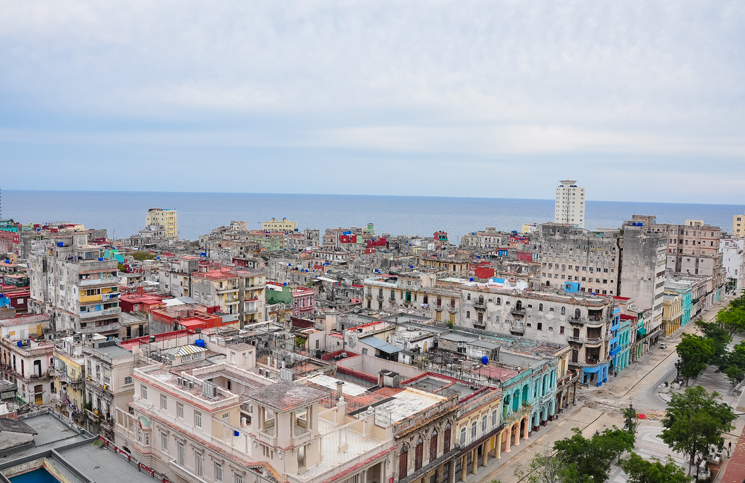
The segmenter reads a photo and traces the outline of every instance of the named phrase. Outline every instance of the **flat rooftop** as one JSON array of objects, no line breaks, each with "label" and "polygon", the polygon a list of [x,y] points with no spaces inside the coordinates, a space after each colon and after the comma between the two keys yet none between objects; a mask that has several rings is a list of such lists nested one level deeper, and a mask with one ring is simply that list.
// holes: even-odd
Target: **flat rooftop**
[{"label": "flat rooftop", "polygon": [[[153,483],[153,479],[146,473],[139,471],[122,457],[115,454],[106,448],[102,443],[97,444],[91,443],[69,449],[63,448],[57,450],[63,458],[76,469],[96,483]],[[61,469],[69,479],[72,474],[60,465],[55,464],[56,468]],[[76,477],[70,481],[81,481]]]}]

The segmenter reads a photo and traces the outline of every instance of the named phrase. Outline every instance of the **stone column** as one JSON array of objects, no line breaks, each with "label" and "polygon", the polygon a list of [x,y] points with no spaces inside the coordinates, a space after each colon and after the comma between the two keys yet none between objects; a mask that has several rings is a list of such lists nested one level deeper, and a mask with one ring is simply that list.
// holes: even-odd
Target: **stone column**
[{"label": "stone column", "polygon": [[[454,476],[454,468],[455,464],[454,460],[451,460],[448,465],[448,477],[447,482],[450,483],[455,483]],[[383,482],[381,483],[385,483],[387,482]]]},{"label": "stone column", "polygon": [[514,424],[515,429],[514,446],[519,446],[520,433],[519,422],[518,422]]},{"label": "stone column", "polygon": [[467,457],[465,454],[462,458],[462,470],[461,481],[466,481],[467,469]]},{"label": "stone column", "polygon": [[[510,452],[511,434],[511,427],[507,427],[509,428],[505,428],[502,432],[502,438],[505,442],[505,453],[509,453]],[[507,433],[505,439],[505,432]]]},{"label": "stone column", "polygon": [[483,443],[483,448],[482,452],[483,456],[483,461],[482,465],[487,467],[488,457],[488,453],[489,449],[488,448],[488,444],[491,439],[490,439]]},{"label": "stone column", "polygon": [[476,475],[478,470],[478,455],[477,451],[478,447],[477,447],[472,450],[472,472],[475,476]]},{"label": "stone column", "polygon": [[501,459],[501,446],[502,432],[501,432],[496,436],[495,437],[495,444],[496,446],[495,451],[495,456],[497,459]]},{"label": "stone column", "polygon": [[526,419],[525,422],[525,427],[523,433],[523,439],[527,439],[528,438],[529,428],[529,419]]}]

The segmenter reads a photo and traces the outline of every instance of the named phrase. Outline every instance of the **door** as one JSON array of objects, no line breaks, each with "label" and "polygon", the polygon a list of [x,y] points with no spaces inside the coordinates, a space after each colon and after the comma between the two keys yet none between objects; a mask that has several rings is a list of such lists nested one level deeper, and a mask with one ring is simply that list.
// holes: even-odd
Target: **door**
[{"label": "door", "polygon": [[431,438],[430,443],[430,450],[429,461],[430,463],[436,459],[437,457],[438,436],[436,432],[434,432]]},{"label": "door", "polygon": [[43,404],[43,385],[36,385],[34,388],[34,399],[35,405],[39,405]]},{"label": "door", "polygon": [[450,451],[451,433],[451,427],[448,425],[445,430],[444,434],[443,447],[443,453],[446,453]]},{"label": "door", "polygon": [[416,447],[415,458],[415,471],[421,469],[421,468],[423,464],[423,440],[419,439],[419,440]]},{"label": "door", "polygon": [[403,479],[407,476],[408,454],[408,449],[404,447],[404,450],[400,453],[399,460],[399,480]]}]

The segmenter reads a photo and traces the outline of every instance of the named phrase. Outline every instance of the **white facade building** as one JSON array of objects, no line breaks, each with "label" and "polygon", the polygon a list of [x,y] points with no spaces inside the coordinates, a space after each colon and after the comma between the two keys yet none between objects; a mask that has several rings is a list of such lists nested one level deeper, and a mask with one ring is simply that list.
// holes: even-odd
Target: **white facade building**
[{"label": "white facade building", "polygon": [[556,188],[555,209],[555,223],[565,223],[574,225],[580,228],[584,228],[585,210],[585,188],[577,187],[574,180],[560,180],[561,185]]},{"label": "white facade building", "polygon": [[745,246],[745,238],[738,238],[734,239],[722,239],[720,243],[719,250],[722,255],[722,262],[725,270],[728,283],[734,284],[735,293],[738,294],[745,288],[743,285],[743,269],[745,269],[745,257],[743,253]]}]

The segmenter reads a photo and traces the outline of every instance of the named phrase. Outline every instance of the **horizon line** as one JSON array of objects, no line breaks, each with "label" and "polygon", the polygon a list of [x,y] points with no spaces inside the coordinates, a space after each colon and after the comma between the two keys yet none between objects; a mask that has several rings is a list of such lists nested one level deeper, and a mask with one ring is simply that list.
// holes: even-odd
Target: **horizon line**
[{"label": "horizon line", "polygon": [[[555,201],[554,199],[544,198],[511,198],[489,197],[447,196],[405,195],[394,195],[331,193],[278,193],[256,192],[224,192],[202,191],[149,191],[127,190],[66,190],[44,189],[7,189],[3,190],[0,186],[0,192],[44,192],[67,193],[125,193],[140,194],[144,193],[155,194],[181,194],[256,195],[295,196],[342,196],[393,198],[399,197],[404,198],[431,198],[489,200],[513,200],[536,201]],[[586,198],[586,202],[619,203],[631,203],[685,205],[726,206],[745,206],[745,204],[701,203],[666,202],[654,201],[593,200]]]}]

